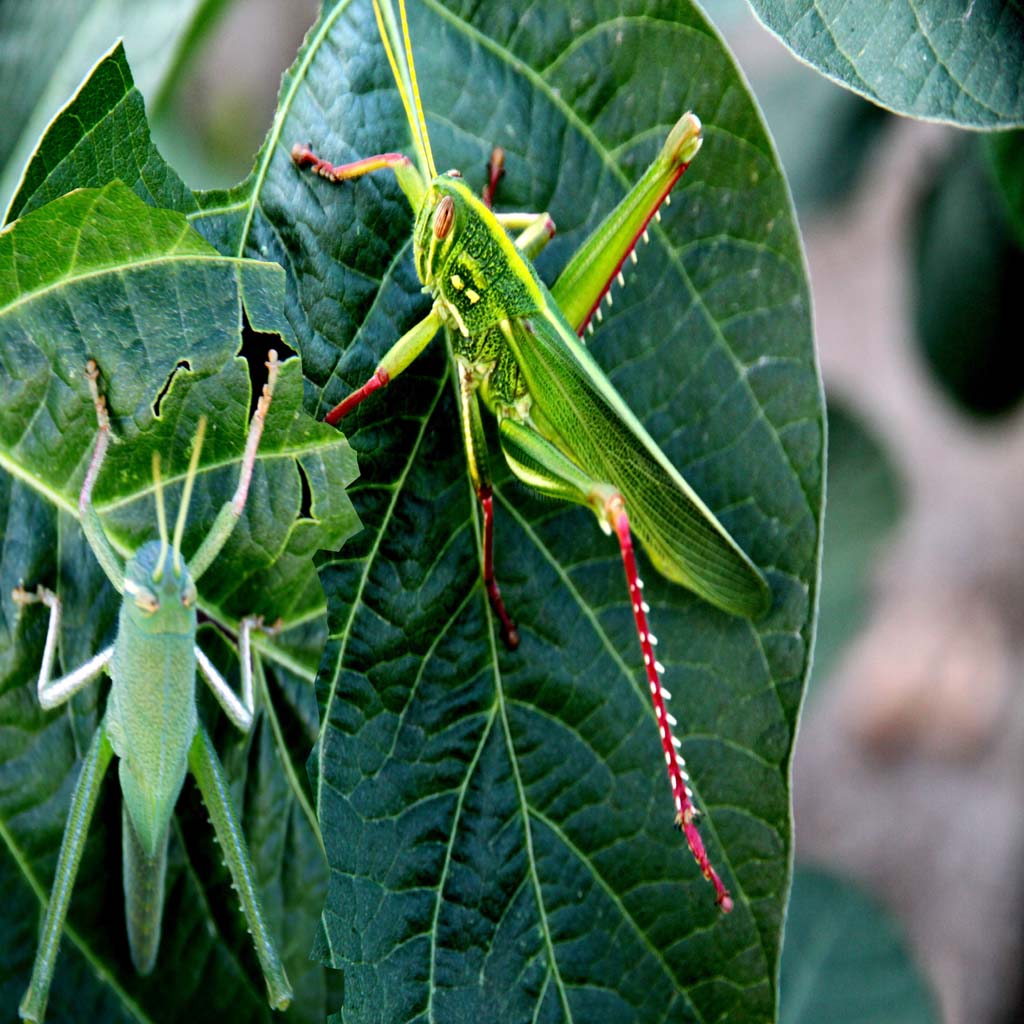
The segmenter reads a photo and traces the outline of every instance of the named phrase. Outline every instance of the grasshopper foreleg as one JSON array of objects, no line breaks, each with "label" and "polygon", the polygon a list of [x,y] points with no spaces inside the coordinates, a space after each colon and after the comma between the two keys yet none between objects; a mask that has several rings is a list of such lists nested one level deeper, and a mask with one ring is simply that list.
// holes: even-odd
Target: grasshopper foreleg
[{"label": "grasshopper foreleg", "polygon": [[47,588],[40,586],[32,593],[19,586],[12,592],[14,602],[22,606],[38,602],[49,608],[50,612],[42,662],[37,684],[37,693],[40,704],[44,709],[52,709],[64,703],[101,673],[112,657],[115,646],[110,645],[73,671],[55,680],[52,679],[52,671],[60,629],[61,605],[59,597]]},{"label": "grasshopper foreleg", "polygon": [[261,630],[269,634],[274,633],[279,625],[265,627],[262,616],[249,616],[241,620],[238,635],[239,656],[242,681],[242,695],[240,699],[198,645],[194,649],[199,668],[217,700],[231,721],[244,733],[251,727],[254,711],[253,665],[252,660],[251,635],[253,630]]},{"label": "grasshopper foreleg", "polygon": [[436,308],[402,336],[388,351],[369,380],[328,412],[324,420],[334,426],[354,408],[373,392],[386,385],[406,368],[425,349],[442,325],[441,317]]},{"label": "grasshopper foreleg", "polygon": [[106,535],[92,501],[92,491],[107,452],[112,436],[106,401],[98,386],[99,372],[97,365],[93,360],[89,360],[86,367],[86,375],[99,429],[93,454],[80,492],[78,506],[80,521],[87,540],[102,568],[112,584],[119,593],[123,593],[125,563],[114,549]]},{"label": "grasshopper foreleg", "polygon": [[259,444],[272,398],[279,370],[278,356],[275,350],[269,350],[266,365],[268,376],[250,423],[237,486],[232,499],[223,505],[210,531],[190,560],[189,566],[192,580],[198,580],[218,555],[239,521],[246,503]]},{"label": "grasshopper foreleg", "polygon": [[298,168],[308,168],[321,177],[333,183],[339,183],[357,178],[381,169],[391,170],[414,211],[419,209],[427,187],[419,171],[409,158],[399,153],[385,153],[364,158],[344,164],[334,165],[318,157],[308,145],[296,144],[291,150],[291,158]]},{"label": "grasshopper foreleg", "polygon": [[334,165],[316,155],[308,145],[296,144],[291,151],[292,161],[300,168],[308,168],[325,179],[335,183],[356,178],[376,170],[389,168],[394,169],[401,165],[408,165],[412,162],[401,153],[384,153],[339,165]]}]

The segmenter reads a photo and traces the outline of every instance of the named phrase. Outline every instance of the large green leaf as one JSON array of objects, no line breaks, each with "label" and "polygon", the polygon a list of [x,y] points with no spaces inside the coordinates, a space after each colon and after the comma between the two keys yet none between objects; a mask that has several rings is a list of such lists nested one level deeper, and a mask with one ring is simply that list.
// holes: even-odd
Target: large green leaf
[{"label": "large green leaf", "polygon": [[794,873],[792,897],[787,918],[781,975],[781,1024],[931,1024],[938,1024],[940,1018],[936,1000],[907,950],[905,939],[895,921],[852,884],[816,868],[798,866]]},{"label": "large green leaf", "polygon": [[[478,188],[493,144],[507,151],[499,206],[552,211],[560,231],[538,265],[548,279],[650,160],[680,112],[693,107],[705,121],[707,142],[592,344],[597,357],[656,438],[771,578],[775,605],[762,623],[729,618],[646,571],[649,598],[711,852],[737,897],[737,910],[723,917],[672,827],[671,804],[617,552],[586,512],[539,500],[496,469],[498,574],[524,640],[516,653],[502,650],[479,578],[479,531],[441,342],[345,423],[363,470],[355,501],[367,529],[323,567],[333,633],[320,674],[322,722],[314,791],[332,872],[320,949],[345,972],[344,1021],[770,1020],[791,851],[789,762],[813,629],[821,507],[824,427],[803,260],[786,187],[756,108],[722,44],[693,5],[665,0],[562,5],[429,3],[410,10],[428,125],[439,165],[460,167]],[[320,413],[368,376],[381,353],[427,308],[411,266],[410,211],[388,174],[339,188],[292,168],[288,150],[304,141],[335,162],[411,145],[367,1],[329,3],[283,85],[278,116],[252,177],[231,193],[204,196],[195,225],[223,251],[279,259],[289,271],[289,312]]]},{"label": "large green leaf", "polygon": [[1024,125],[1024,11],[1016,0],[894,0],[752,0],[751,6],[766,25],[802,59],[842,85],[898,113],[971,127],[998,128]]},{"label": "large green leaf", "polygon": [[[40,608],[17,611],[9,595],[18,581],[55,587],[66,603],[59,661],[68,670],[112,640],[118,602],[76,525],[77,496],[97,431],[83,371],[87,357],[99,363],[117,438],[96,486],[95,501],[114,543],[127,553],[155,534],[151,454],[160,451],[173,515],[199,415],[210,421],[183,549],[192,552],[235,486],[253,394],[248,361],[239,356],[244,334],[258,366],[272,344],[286,354],[295,342],[282,315],[284,275],[276,265],[222,257],[189,228],[183,214],[149,207],[121,183],[73,192],[26,215],[0,235],[0,468],[2,631],[0,635],[0,886],[27,909],[28,926],[3,928],[3,1005],[15,1006],[35,952],[35,908],[48,892],[77,764],[102,707],[102,687],[91,687],[58,713],[41,712],[34,691],[46,622]],[[298,359],[283,362],[243,519],[200,587],[200,605],[214,626],[203,626],[200,640],[237,687],[238,665],[224,634],[247,612],[283,619],[280,638],[259,638],[262,716],[249,737],[236,734],[219,719],[218,745],[225,755],[271,921],[297,989],[293,1020],[318,1020],[337,998],[334,980],[306,960],[326,873],[301,767],[316,731],[316,711],[311,683],[324,638],[324,597],[311,557],[319,547],[338,547],[358,524],[344,490],[356,471],[352,452],[338,434],[301,412],[304,386]],[[95,1005],[98,1018],[135,1020],[270,1019],[263,983],[197,798],[186,786],[175,829],[161,960],[156,973],[144,982],[131,971],[121,920],[119,813],[114,782],[106,789],[80,872],[68,926],[69,973],[58,964],[52,1019],[81,1020],[84,1006]]]}]

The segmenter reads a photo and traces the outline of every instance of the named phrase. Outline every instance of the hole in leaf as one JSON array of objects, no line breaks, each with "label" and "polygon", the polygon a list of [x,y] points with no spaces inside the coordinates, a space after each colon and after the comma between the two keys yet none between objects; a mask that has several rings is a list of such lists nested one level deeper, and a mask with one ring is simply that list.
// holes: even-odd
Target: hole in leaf
[{"label": "hole in leaf", "polygon": [[187,359],[179,360],[156,397],[152,406],[154,417],[159,419],[160,413],[160,409],[164,398],[168,393],[172,385],[174,378],[180,369],[191,370],[191,366]]},{"label": "hole in leaf", "polygon": [[299,513],[299,517],[303,519],[312,519],[312,489],[306,472],[300,461],[296,461],[301,487],[301,497]]},{"label": "hole in leaf", "polygon": [[252,386],[249,415],[253,414],[267,378],[266,360],[268,352],[272,349],[276,350],[279,362],[283,362],[298,353],[285,343],[279,334],[271,332],[261,332],[252,327],[247,316],[243,313],[242,341],[241,354],[248,362],[250,378]]}]

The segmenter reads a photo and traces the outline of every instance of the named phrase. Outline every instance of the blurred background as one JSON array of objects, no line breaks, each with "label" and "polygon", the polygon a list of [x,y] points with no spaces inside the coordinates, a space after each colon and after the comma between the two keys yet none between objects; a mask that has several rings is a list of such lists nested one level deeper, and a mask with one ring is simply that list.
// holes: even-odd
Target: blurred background
[{"label": "blurred background", "polygon": [[[891,978],[891,1011],[841,1019],[954,1024],[1005,1024],[1024,1019],[1021,961],[1024,936],[1024,706],[1019,687],[1024,649],[1024,411],[1024,365],[1018,289],[1024,287],[1024,240],[996,184],[999,169],[1020,158],[1022,133],[987,136],[896,117],[843,90],[801,64],[756,22],[743,0],[716,0],[711,11],[760,101],[789,177],[806,245],[821,361],[829,404],[830,458],[820,627],[794,768],[798,879],[790,915],[783,975],[783,1021],[837,1019],[814,1009],[794,944],[843,961],[831,996],[848,1010],[873,976],[858,961],[873,940],[875,960],[901,967]],[[231,185],[244,177],[273,115],[279,79],[318,13],[315,0],[220,0],[205,4],[213,25],[198,58],[180,69],[175,88],[154,96],[140,73],[162,152],[194,189]],[[864,891],[839,914],[822,909],[841,879]],[[136,67],[144,43],[126,32],[127,55]]]}]

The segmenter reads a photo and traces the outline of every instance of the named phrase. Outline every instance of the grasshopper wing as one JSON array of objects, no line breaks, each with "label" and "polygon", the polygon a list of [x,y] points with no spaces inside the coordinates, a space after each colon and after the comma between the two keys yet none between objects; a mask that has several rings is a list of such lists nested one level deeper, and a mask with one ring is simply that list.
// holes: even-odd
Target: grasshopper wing
[{"label": "grasshopper wing", "polygon": [[534,401],[532,413],[537,429],[597,483],[610,483],[623,495],[633,527],[659,572],[729,613],[754,618],[766,612],[771,602],[770,588],[759,570],[671,463],[626,404],[562,316],[554,313],[511,322],[508,338]]}]

